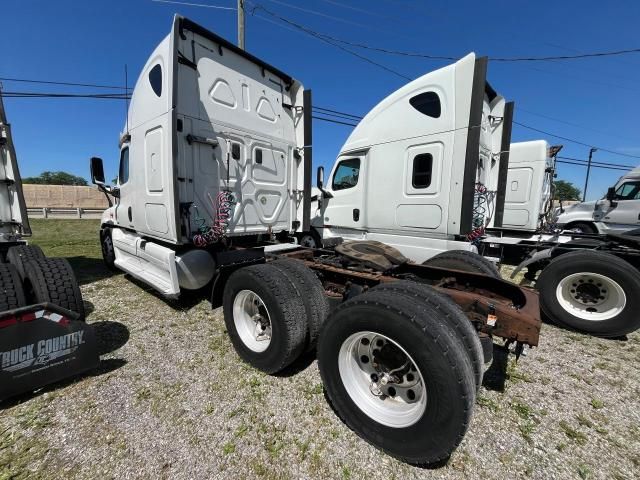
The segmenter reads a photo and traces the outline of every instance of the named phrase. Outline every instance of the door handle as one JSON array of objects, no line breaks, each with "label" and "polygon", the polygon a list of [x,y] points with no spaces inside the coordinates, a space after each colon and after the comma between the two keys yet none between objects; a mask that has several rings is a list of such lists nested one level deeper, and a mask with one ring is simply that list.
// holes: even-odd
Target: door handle
[{"label": "door handle", "polygon": [[128,218],[131,223],[132,221],[132,208],[130,205],[128,208]]},{"label": "door handle", "polygon": [[359,222],[360,214],[360,210],[356,208],[357,209],[353,209],[353,220],[357,222],[358,220]]}]

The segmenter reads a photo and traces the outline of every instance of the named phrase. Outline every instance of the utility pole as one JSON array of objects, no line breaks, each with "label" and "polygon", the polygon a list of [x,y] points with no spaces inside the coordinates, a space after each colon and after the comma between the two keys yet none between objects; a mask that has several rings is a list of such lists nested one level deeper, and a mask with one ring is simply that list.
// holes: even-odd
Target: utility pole
[{"label": "utility pole", "polygon": [[586,196],[591,166],[592,160],[592,156],[595,151],[597,151],[597,148],[592,147],[589,152],[587,171],[583,193],[583,196],[582,201],[585,202],[586,200]]},{"label": "utility pole", "polygon": [[244,0],[237,0],[237,18],[238,40],[238,47],[243,50],[245,50],[245,19]]}]

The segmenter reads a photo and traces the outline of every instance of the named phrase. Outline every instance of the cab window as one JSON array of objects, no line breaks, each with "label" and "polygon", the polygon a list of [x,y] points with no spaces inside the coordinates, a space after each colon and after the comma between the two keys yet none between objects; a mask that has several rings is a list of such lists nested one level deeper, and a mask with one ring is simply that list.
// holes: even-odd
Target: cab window
[{"label": "cab window", "polygon": [[616,200],[636,200],[640,199],[640,181],[636,181],[634,182],[629,182],[625,183],[619,187],[616,191]]},{"label": "cab window", "polygon": [[340,161],[333,176],[332,187],[334,191],[352,188],[356,186],[358,182],[360,166],[360,158],[353,158]]},{"label": "cab window", "polygon": [[118,180],[118,184],[121,185],[125,184],[128,180],[129,176],[129,147],[125,147],[121,152],[119,169]]}]

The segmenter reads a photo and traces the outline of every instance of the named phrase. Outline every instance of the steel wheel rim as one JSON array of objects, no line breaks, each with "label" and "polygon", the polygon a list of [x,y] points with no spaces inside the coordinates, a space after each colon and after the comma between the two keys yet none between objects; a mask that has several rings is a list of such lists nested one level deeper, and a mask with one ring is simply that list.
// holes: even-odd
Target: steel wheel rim
[{"label": "steel wheel rim", "polygon": [[234,297],[233,308],[233,319],[235,327],[239,337],[246,347],[255,352],[260,353],[265,351],[270,346],[272,331],[270,316],[265,304],[261,297],[251,290],[242,290]]},{"label": "steel wheel rim", "polygon": [[304,247],[311,248],[317,248],[317,245],[315,240],[312,235],[303,235],[300,240],[300,245]]},{"label": "steel wheel rim", "polygon": [[562,308],[580,319],[592,321],[603,321],[616,317],[626,308],[627,298],[623,289],[615,280],[600,274],[588,272],[581,272],[567,276],[560,281],[556,289],[556,297]]},{"label": "steel wheel rim", "polygon": [[[427,394],[422,374],[409,354],[397,343],[385,335],[369,331],[363,331],[352,334],[342,343],[338,356],[338,366],[341,379],[346,391],[355,405],[370,418],[383,425],[395,428],[406,428],[418,422],[425,412],[427,403]],[[380,361],[381,357],[380,351],[385,349],[394,353],[397,362],[394,366],[406,361],[403,367],[394,369],[384,365],[385,361]],[[373,350],[378,350],[377,355]]]}]

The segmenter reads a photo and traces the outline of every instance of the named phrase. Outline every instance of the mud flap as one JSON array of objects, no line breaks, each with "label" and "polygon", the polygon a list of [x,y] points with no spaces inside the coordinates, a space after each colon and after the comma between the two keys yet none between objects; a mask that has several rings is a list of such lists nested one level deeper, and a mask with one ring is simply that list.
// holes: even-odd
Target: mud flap
[{"label": "mud flap", "polygon": [[0,313],[0,401],[15,395],[32,391],[42,387],[96,368],[99,362],[96,338],[93,327],[79,320],[77,314],[53,304],[42,303]]}]

